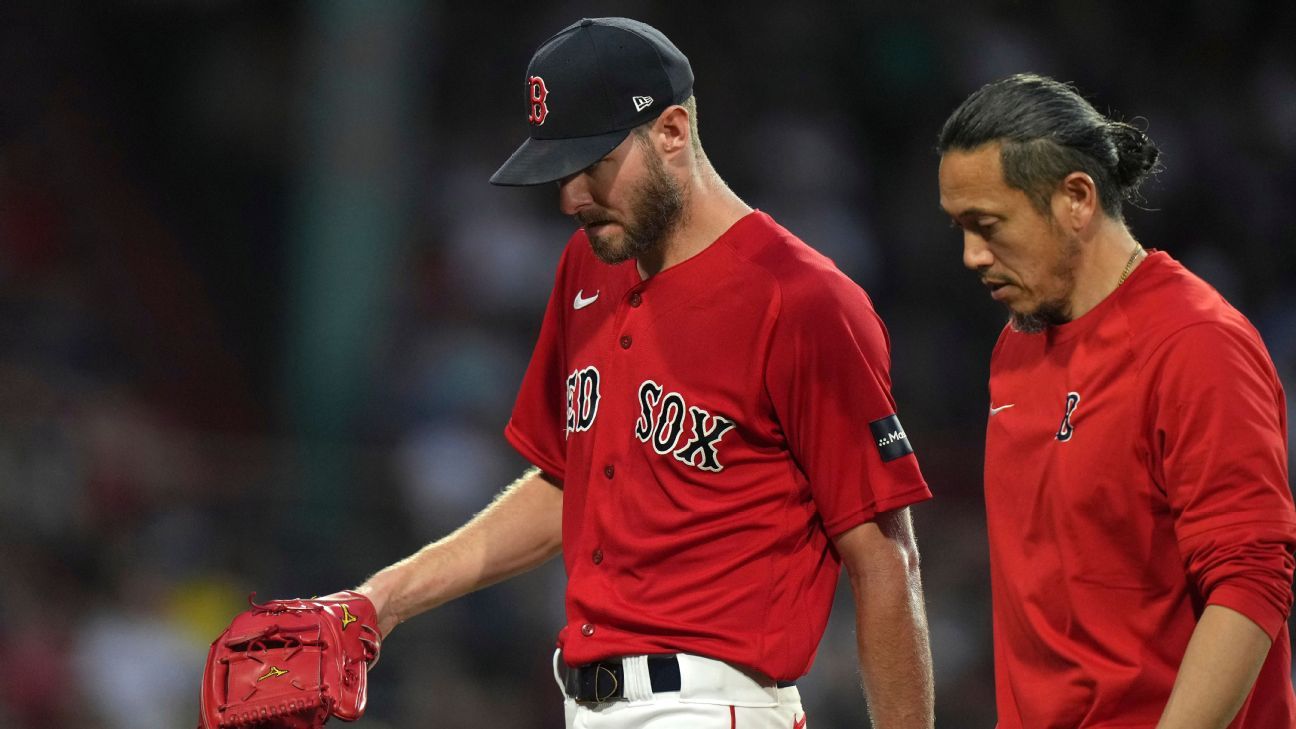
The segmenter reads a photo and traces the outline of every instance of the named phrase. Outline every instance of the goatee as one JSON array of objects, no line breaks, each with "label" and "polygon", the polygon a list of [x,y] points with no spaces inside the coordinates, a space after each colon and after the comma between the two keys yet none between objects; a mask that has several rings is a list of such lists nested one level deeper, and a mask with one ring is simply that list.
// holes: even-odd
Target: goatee
[{"label": "goatee", "polygon": [[1025,334],[1038,334],[1044,332],[1050,324],[1036,313],[1026,314],[1010,313],[1010,325],[1013,331]]}]

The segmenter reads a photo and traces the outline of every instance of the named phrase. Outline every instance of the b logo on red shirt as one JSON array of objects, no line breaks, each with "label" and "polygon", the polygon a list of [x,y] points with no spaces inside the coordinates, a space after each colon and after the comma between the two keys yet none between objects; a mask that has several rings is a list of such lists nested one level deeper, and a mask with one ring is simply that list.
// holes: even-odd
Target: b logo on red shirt
[{"label": "b logo on red shirt", "polygon": [[[663,394],[664,388],[651,380],[646,380],[639,386],[640,417],[636,422],[634,433],[639,440],[652,445],[655,452],[662,455],[672,453],[677,460],[705,471],[718,472],[725,468],[718,460],[717,446],[723,435],[735,426],[735,422],[695,406],[688,406],[681,394],[674,392]],[[684,430],[686,412],[691,418],[691,435],[677,448],[677,443]]]},{"label": "b logo on red shirt", "polygon": [[1065,411],[1063,418],[1055,437],[1059,442],[1066,442],[1070,440],[1075,432],[1071,422],[1071,418],[1081,398],[1080,394],[1076,392],[1071,392],[1067,394]]},{"label": "b logo on red shirt", "polygon": [[528,120],[530,124],[538,126],[543,124],[548,114],[547,101],[548,92],[543,78],[538,76],[531,76],[528,80],[528,90],[529,112]]}]

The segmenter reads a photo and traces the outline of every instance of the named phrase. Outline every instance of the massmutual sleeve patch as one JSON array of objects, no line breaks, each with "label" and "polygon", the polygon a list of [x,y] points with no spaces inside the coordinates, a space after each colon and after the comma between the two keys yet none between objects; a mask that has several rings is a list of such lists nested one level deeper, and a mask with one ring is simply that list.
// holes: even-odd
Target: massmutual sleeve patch
[{"label": "massmutual sleeve patch", "polygon": [[870,430],[883,462],[888,462],[915,452],[897,416],[893,414],[869,423]]}]

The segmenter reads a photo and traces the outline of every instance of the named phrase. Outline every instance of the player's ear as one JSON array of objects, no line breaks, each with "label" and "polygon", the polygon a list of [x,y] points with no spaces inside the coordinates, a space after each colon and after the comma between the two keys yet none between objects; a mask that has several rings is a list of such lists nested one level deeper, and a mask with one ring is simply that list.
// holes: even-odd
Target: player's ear
[{"label": "player's ear", "polygon": [[1076,171],[1067,175],[1059,184],[1052,201],[1055,217],[1065,228],[1077,232],[1088,226],[1101,207],[1096,186],[1091,176],[1083,172]]},{"label": "player's ear", "polygon": [[671,158],[689,147],[690,136],[692,121],[688,111],[681,105],[672,105],[662,112],[653,123],[651,130],[651,138],[659,154],[664,158]]}]

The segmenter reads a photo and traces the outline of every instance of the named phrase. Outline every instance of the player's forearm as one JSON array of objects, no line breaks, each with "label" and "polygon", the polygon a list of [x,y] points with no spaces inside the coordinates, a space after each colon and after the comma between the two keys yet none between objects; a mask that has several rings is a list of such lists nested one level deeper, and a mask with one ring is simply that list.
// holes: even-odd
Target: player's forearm
[{"label": "player's forearm", "polygon": [[562,491],[544,479],[537,469],[531,469],[501,493],[491,504],[462,527],[446,537],[426,546],[413,555],[378,572],[356,590],[370,596],[379,610],[381,628],[385,634],[400,622],[456,598],[534,568],[550,559],[561,550]]},{"label": "player's forearm", "polygon": [[907,511],[901,511],[889,523],[882,519],[881,529],[847,534],[838,540],[839,549],[855,541],[855,558],[845,557],[855,597],[857,637],[861,675],[873,725],[879,729],[930,729],[934,724],[934,688],[929,644],[917,550],[912,537]]},{"label": "player's forearm", "polygon": [[1238,612],[1218,605],[1208,605],[1204,611],[1192,635],[1165,710],[1157,729],[1223,729],[1232,721],[1251,690],[1272,644],[1270,638],[1259,626]]},{"label": "player's forearm", "polygon": [[934,694],[929,641],[920,588],[909,587],[918,578],[915,573],[912,578],[892,581],[870,580],[867,586],[856,586],[857,594],[863,593],[863,600],[857,598],[857,635],[861,672],[873,725],[879,729],[928,729],[934,725]]}]

